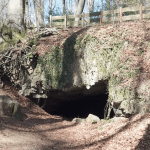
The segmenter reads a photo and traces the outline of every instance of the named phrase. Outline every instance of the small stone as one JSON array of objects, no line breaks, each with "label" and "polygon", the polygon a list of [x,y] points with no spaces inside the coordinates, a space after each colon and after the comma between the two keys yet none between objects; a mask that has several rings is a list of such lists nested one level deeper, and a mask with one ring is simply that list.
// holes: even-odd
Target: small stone
[{"label": "small stone", "polygon": [[101,122],[100,121],[99,117],[96,116],[92,114],[89,114],[87,118],[86,117],[86,122],[92,124],[97,123]]}]

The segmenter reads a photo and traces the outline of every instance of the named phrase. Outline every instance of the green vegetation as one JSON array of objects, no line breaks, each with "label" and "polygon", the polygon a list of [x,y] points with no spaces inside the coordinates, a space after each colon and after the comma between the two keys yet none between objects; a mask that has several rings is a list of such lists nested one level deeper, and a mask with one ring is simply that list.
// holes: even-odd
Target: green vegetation
[{"label": "green vegetation", "polygon": [[19,41],[23,41],[23,39],[27,38],[27,31],[21,32],[21,33],[17,30],[13,28],[10,28],[9,26],[5,26],[1,28],[0,31],[1,31],[4,38],[4,42],[0,45],[0,50],[2,51],[8,48],[16,45]]},{"label": "green vegetation", "polygon": [[[59,88],[60,79],[63,69],[68,73],[70,68],[65,64],[69,62],[69,65],[74,63],[73,58],[77,59],[78,55],[79,54],[83,53],[84,57],[84,61],[87,66],[86,71],[90,70],[89,66],[91,66],[92,62],[96,62],[96,64],[98,71],[98,80],[108,81],[107,90],[109,94],[108,103],[115,101],[117,102],[122,101],[128,100],[129,102],[136,99],[136,94],[134,88],[132,84],[123,84],[129,80],[134,80],[139,73],[140,65],[134,66],[136,67],[131,67],[132,60],[129,56],[122,60],[120,60],[123,50],[124,45],[129,41],[122,41],[118,39],[119,35],[122,35],[122,38],[126,36],[126,33],[117,33],[113,32],[112,34],[108,35],[100,41],[97,37],[91,36],[87,31],[87,34],[81,37],[77,37],[77,39],[73,38],[68,38],[64,43],[64,49],[59,47],[55,46],[51,49],[49,53],[45,53],[44,56],[39,56],[38,63],[40,66],[40,74],[44,73],[46,81],[46,85],[50,86],[55,89]],[[29,45],[32,49],[34,51],[36,47],[38,40],[38,36],[33,39],[29,41]],[[141,42],[141,49],[135,51],[135,55],[139,53],[143,55],[142,45],[145,44]],[[32,57],[32,53],[28,53],[27,57]],[[69,59],[64,61],[64,50],[66,53],[65,59]],[[15,33],[15,37],[19,38],[19,34]],[[85,67],[81,66],[81,71]],[[11,38],[12,42],[14,45],[15,43]],[[21,35],[20,41],[23,37]],[[9,37],[8,41],[10,40]],[[69,49],[69,51],[66,50]],[[110,107],[110,105],[107,106]],[[76,55],[74,56],[71,55]],[[66,69],[65,66],[66,65]]]},{"label": "green vegetation", "polygon": [[58,88],[59,86],[59,82],[60,76],[62,72],[62,68],[63,54],[63,50],[58,48],[59,47],[55,46],[51,49],[51,53],[45,53],[44,56],[40,56],[38,62],[41,66],[41,72],[43,72],[44,70],[46,80],[46,84],[49,85],[50,85],[54,88]]},{"label": "green vegetation", "polygon": [[37,45],[38,39],[37,35],[36,37],[30,40],[29,42],[29,46],[32,47],[33,45]]},{"label": "green vegetation", "polygon": [[102,126],[98,126],[100,127],[97,129],[102,130],[103,129]]},{"label": "green vegetation", "polygon": [[[107,35],[108,37],[101,40],[101,41],[96,37],[94,37],[89,34],[87,34],[81,37],[77,37],[77,38],[74,45],[73,39],[69,39],[63,42],[65,42],[64,49],[66,49],[70,47],[69,42],[73,42],[74,48],[74,53],[72,53],[77,59],[76,55],[84,50],[84,58],[86,63],[90,63],[86,65],[88,66],[92,63],[90,62],[96,61],[98,72],[99,80],[106,80],[108,81],[107,90],[109,94],[108,103],[110,103],[115,100],[116,101],[132,100],[136,99],[136,95],[133,86],[128,84],[123,86],[121,85],[129,79],[134,79],[137,75],[139,72],[139,66],[137,66],[133,69],[130,64],[131,64],[132,60],[128,57],[124,59],[122,63],[120,61],[120,57],[122,53],[122,50],[126,41],[117,40],[118,34],[122,35],[123,38],[126,35],[123,33],[113,33],[109,35]],[[60,85],[59,86],[60,80],[60,78],[62,74],[62,67],[64,56],[64,51],[63,49],[56,46],[55,46],[51,49],[51,53],[45,53],[44,56],[39,56],[38,63],[40,66],[42,75],[43,71],[46,79],[46,85],[50,86],[55,89],[57,89]],[[31,49],[34,51],[36,47],[38,41],[38,37],[35,37],[35,38],[29,41],[29,46],[34,48]],[[138,54],[144,51],[140,50],[135,52]],[[29,54],[27,57],[32,57],[29,52]],[[118,72],[116,76],[115,72]],[[32,46],[35,45],[34,47]],[[89,69],[88,67],[87,70]],[[107,117],[109,116],[108,114]]]},{"label": "green vegetation", "polygon": [[[88,34],[81,38],[78,38],[75,47],[75,52],[80,51],[84,48],[87,50],[84,52],[85,56],[85,61],[91,63],[92,63],[95,59],[97,64],[99,76],[101,80],[107,80],[108,82],[108,90],[109,96],[108,100],[110,104],[113,101],[135,100],[137,95],[136,96],[134,88],[132,84],[123,84],[130,79],[134,81],[135,77],[139,74],[139,70],[140,68],[138,64],[135,68],[131,68],[132,59],[129,57],[122,61],[122,63],[120,62],[120,58],[122,54],[122,50],[126,41],[121,41],[117,39],[117,34],[113,33],[106,38],[100,41],[95,37],[93,37],[89,35]],[[117,76],[113,73],[118,72]],[[113,40],[109,39],[112,38]],[[125,36],[125,35],[126,34],[122,35]]]},{"label": "green vegetation", "polygon": [[106,119],[101,119],[100,123],[102,124],[98,127],[98,130],[103,130],[104,126],[109,123],[113,122],[112,119],[104,120]]}]

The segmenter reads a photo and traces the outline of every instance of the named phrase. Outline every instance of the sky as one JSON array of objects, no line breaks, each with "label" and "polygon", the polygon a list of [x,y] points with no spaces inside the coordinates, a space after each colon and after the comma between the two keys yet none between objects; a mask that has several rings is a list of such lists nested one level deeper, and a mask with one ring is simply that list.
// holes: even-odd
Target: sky
[{"label": "sky", "polygon": [[[62,15],[62,0],[56,0],[56,3],[54,11],[55,9],[55,13],[57,11],[58,14],[61,15]],[[35,18],[34,12],[33,1],[32,0],[28,0],[30,1],[31,8],[30,9],[30,14],[32,14],[31,17],[33,19],[31,19],[33,22],[34,24],[35,20],[34,22]],[[94,3],[95,12],[96,11],[100,11],[101,7],[101,1],[99,0],[95,0]],[[48,15],[48,11],[49,1],[48,3],[49,0],[46,1],[46,0],[45,1],[45,14],[43,15]],[[86,7],[85,6],[83,12],[86,13],[88,13],[88,8]],[[68,5],[69,1],[67,0],[66,1],[66,2],[69,7],[69,3]],[[74,11],[74,6],[72,6],[72,10]],[[48,24],[48,21],[44,20],[46,24],[47,22]],[[53,4],[53,8],[54,6],[54,4],[55,0],[52,1],[54,1]],[[71,0],[73,1],[75,0]],[[105,3],[105,0],[104,1]]]},{"label": "sky", "polygon": [[[62,12],[62,0],[56,0],[56,8],[57,7],[59,7],[61,10],[60,11]],[[95,2],[95,8],[97,5],[101,5],[101,0],[94,0]],[[66,0],[66,5],[69,5],[69,0]],[[47,7],[49,4],[48,0],[45,4]],[[87,12],[88,11],[86,7],[85,6],[84,12]],[[75,1],[73,0],[72,0],[73,2]],[[55,1],[55,0],[52,0],[54,1]],[[86,0],[86,1],[87,1],[88,0]],[[104,1],[105,1],[106,0],[104,0]],[[74,3],[74,5],[75,5],[75,4]],[[73,9],[74,9],[74,8],[73,7]]]}]

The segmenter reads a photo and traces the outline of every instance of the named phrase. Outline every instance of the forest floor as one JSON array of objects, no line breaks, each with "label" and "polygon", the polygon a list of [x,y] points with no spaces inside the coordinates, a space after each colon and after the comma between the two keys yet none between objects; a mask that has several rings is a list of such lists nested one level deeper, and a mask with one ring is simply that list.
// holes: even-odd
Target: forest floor
[{"label": "forest floor", "polygon": [[[89,124],[85,123],[79,124],[75,124],[74,122],[68,121],[59,116],[53,115],[47,113],[42,109],[38,106],[34,104],[31,100],[23,96],[19,95],[18,91],[14,88],[9,85],[5,85],[5,87],[1,87],[0,91],[0,95],[8,94],[12,98],[20,103],[22,112],[27,115],[26,116],[23,121],[19,121],[14,118],[12,118],[5,116],[0,116],[0,150],[150,150],[150,112],[143,114],[134,115],[129,118],[121,118],[115,121],[104,124],[99,123],[95,124]],[[85,34],[87,29],[75,28],[71,28],[67,30],[61,31],[61,35],[54,35],[40,39],[37,48],[37,52],[42,55],[45,52],[49,50],[52,45],[60,45],[60,42],[75,32],[77,34]],[[146,27],[145,28],[146,24],[142,22],[137,22],[133,23],[128,22],[120,24],[120,28],[116,26],[114,30],[116,32],[122,28],[126,30],[131,30],[133,33],[126,37],[125,38],[132,41],[136,48],[136,43],[139,39],[148,40],[150,31],[150,27]],[[150,63],[149,58],[143,62],[143,69],[149,73],[150,68],[148,64]],[[99,29],[100,31],[100,27],[94,27],[92,33],[95,36],[100,36]],[[112,25],[108,25],[102,28],[108,33],[109,35],[112,29]],[[127,54],[131,55],[129,50]],[[150,26],[150,22],[146,23]],[[149,78],[149,75],[146,76]]]},{"label": "forest floor", "polygon": [[86,123],[78,124],[72,123],[74,122],[64,120],[63,118],[59,116],[51,115],[47,113],[28,99],[18,94],[17,90],[7,85],[5,88],[0,90],[0,94],[7,94],[20,103],[22,107],[22,112],[26,114],[26,118],[24,118],[24,121],[19,121],[14,118],[3,116],[0,117],[0,150],[121,150],[150,150],[150,112],[143,115],[135,115],[129,118],[124,118],[122,117],[116,121],[107,123],[103,125],[100,123],[91,125]]},{"label": "forest floor", "polygon": [[17,90],[9,86],[5,86],[5,88],[0,90],[1,95],[7,94],[20,103],[23,113],[26,114],[26,118],[24,118],[24,121],[19,121],[14,118],[4,116],[0,116],[0,150],[121,150],[150,150],[150,112],[143,115],[135,115],[129,118],[125,118],[121,117],[118,120],[104,124],[99,123],[97,124],[89,124],[85,123],[79,124],[75,124],[74,122],[68,121],[59,116],[51,115],[47,113],[28,99],[18,94]]}]

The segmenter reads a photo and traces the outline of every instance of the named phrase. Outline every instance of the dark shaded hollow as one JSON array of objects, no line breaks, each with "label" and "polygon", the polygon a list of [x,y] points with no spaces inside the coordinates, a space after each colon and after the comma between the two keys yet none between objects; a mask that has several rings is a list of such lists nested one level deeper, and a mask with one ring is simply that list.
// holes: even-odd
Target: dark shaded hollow
[{"label": "dark shaded hollow", "polygon": [[14,85],[12,84],[9,77],[7,76],[9,75],[3,74],[0,78],[3,84],[3,88],[5,85],[12,86]]},{"label": "dark shaded hollow", "polygon": [[[62,117],[67,120],[71,121],[73,118],[77,117],[81,118],[85,118],[90,114],[96,115],[97,116],[101,119],[104,119],[104,110],[107,102],[108,96],[108,94],[98,94],[100,95],[92,96],[86,96],[82,98],[76,100],[72,100],[59,104],[55,109],[55,111],[51,111],[45,107],[44,108],[46,111],[52,115],[57,115]],[[110,118],[114,117],[115,113],[114,115],[113,109],[110,114]],[[44,102],[43,100],[40,100],[39,106],[43,106]]]}]

